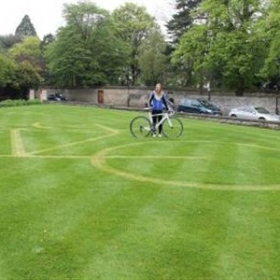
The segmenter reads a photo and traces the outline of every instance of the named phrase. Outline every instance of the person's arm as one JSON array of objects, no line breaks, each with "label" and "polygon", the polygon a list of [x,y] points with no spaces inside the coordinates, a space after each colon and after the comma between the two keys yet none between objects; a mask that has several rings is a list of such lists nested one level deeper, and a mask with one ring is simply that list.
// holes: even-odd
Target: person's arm
[{"label": "person's arm", "polygon": [[163,103],[167,111],[169,111],[169,108],[167,104],[165,96],[163,94],[162,99]]},{"label": "person's arm", "polygon": [[149,107],[152,107],[152,102],[154,97],[153,93],[151,93],[149,98],[148,103]]}]

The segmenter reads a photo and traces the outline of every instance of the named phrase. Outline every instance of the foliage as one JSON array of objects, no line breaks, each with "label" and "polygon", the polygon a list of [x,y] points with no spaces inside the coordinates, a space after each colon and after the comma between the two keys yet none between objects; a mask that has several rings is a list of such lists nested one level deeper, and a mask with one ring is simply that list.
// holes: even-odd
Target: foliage
[{"label": "foliage", "polygon": [[166,82],[171,86],[190,86],[194,84],[193,72],[192,68],[182,64],[183,63],[171,63],[172,56],[174,52],[177,48],[181,38],[190,28],[196,24],[196,20],[199,20],[201,16],[194,17],[194,13],[202,1],[200,0],[175,0],[175,12],[170,20],[166,23],[167,30],[169,37],[169,46],[166,52],[169,58],[169,65],[168,74],[166,78]]},{"label": "foliage", "polygon": [[[255,0],[245,1],[226,1],[222,3],[218,0],[213,1],[205,0],[199,8],[197,14],[207,14],[207,24],[198,27],[194,26],[185,33],[179,45],[174,54],[173,62],[186,68],[193,72],[195,80],[201,87],[206,80],[211,80],[212,84],[219,86],[235,89],[237,95],[242,95],[245,89],[249,88],[258,82],[258,78],[257,74],[263,62],[264,57],[263,48],[256,47],[256,41],[258,41],[257,32],[255,28],[255,16],[257,12],[261,11],[259,1]],[[198,29],[202,31],[197,33]]]},{"label": "foliage", "polygon": [[0,54],[1,65],[0,66],[0,76],[1,100],[7,96],[15,98],[27,98],[27,95],[30,88],[38,88],[42,81],[41,75],[44,69],[42,57],[41,43],[40,39],[36,36],[36,32],[30,20],[29,16],[26,15],[19,26],[17,27],[15,35],[1,36],[0,39],[0,51],[2,48],[2,54]]},{"label": "foliage", "polygon": [[12,99],[8,99],[0,102],[0,107],[13,107],[20,106],[31,105],[35,105],[42,104],[42,102],[41,101],[37,99],[29,100],[22,99],[18,99],[10,100]]},{"label": "foliage", "polygon": [[175,44],[179,42],[179,40],[184,33],[193,25],[195,19],[192,15],[192,11],[194,11],[199,5],[202,1],[203,0],[175,0],[175,8],[176,12],[172,15],[172,18],[168,21],[166,25],[168,33],[171,38],[173,44]]},{"label": "foliage", "polygon": [[32,88],[38,88],[42,80],[41,74],[43,70],[42,59],[42,54],[40,46],[41,43],[38,37],[28,37],[24,38],[23,42],[14,45],[9,51],[9,55],[16,61],[18,66],[17,69],[17,79],[19,86],[27,89]]},{"label": "foliage", "polygon": [[128,79],[127,83],[131,83],[133,85],[139,83],[140,73],[141,71],[139,65],[139,49],[143,40],[146,38],[150,30],[156,27],[155,20],[147,12],[145,7],[138,6],[132,3],[127,3],[122,6],[114,11],[112,15],[116,33],[117,37],[121,39],[125,43],[129,49],[129,60],[127,68],[127,75]]},{"label": "foliage", "polygon": [[94,31],[90,40],[90,48],[95,57],[98,64],[98,71],[103,73],[104,77],[104,83],[116,85],[124,83],[125,79],[125,71],[126,67],[129,62],[129,53],[130,49],[128,45],[119,38],[116,35],[114,31],[114,24],[110,18],[107,22],[101,25]]},{"label": "foliage", "polygon": [[[207,27],[204,25],[196,25],[187,32],[183,36],[178,47],[174,52],[172,62],[182,68],[186,69],[191,69],[196,75],[194,76],[195,80],[191,82],[194,84],[197,83],[203,83],[203,78],[204,64],[206,59],[207,49],[206,34],[207,36]],[[188,76],[189,80],[193,79],[193,76]],[[184,72],[188,74],[188,71]],[[187,82],[190,83],[190,81]]]},{"label": "foliage", "polygon": [[11,85],[15,82],[15,78],[16,64],[11,58],[4,54],[0,53],[0,87],[6,87],[7,85]]},{"label": "foliage", "polygon": [[8,96],[15,98],[27,98],[28,93],[30,88],[38,88],[42,81],[41,73],[42,71],[41,51],[40,46],[40,40],[36,37],[27,37],[22,40],[24,41],[14,44],[6,53],[0,53],[0,78],[1,98]]},{"label": "foliage", "polygon": [[0,50],[6,51],[14,45],[21,42],[22,40],[22,38],[11,34],[9,35],[4,35],[0,36]]},{"label": "foliage", "polygon": [[95,4],[83,2],[76,5],[65,5],[65,17],[67,21],[67,25],[59,30],[56,40],[47,47],[46,56],[50,73],[52,76],[52,80],[57,86],[64,87],[85,87],[97,85],[101,85],[113,82],[117,79],[123,69],[126,62],[126,51],[123,43],[114,36],[112,24],[108,11],[98,8]]},{"label": "foliage", "polygon": [[40,49],[41,42],[39,38],[35,36],[33,37],[28,37],[24,38],[22,42],[20,43],[15,44],[13,47],[9,49],[9,55],[19,63],[21,63],[25,61],[27,61],[38,71],[42,70],[41,69],[40,60],[42,55],[41,48]]},{"label": "foliage", "polygon": [[[86,70],[91,73],[91,69],[89,68],[93,63],[89,54],[89,50],[86,50],[81,39],[81,34],[77,32],[73,31],[73,29],[69,27],[64,27],[66,28],[61,28],[57,35],[57,40],[53,43],[48,46],[46,53],[46,57],[48,68],[52,78],[52,82],[56,85],[60,87],[69,87],[82,86]],[[87,81],[84,82],[86,85]]]},{"label": "foliage", "polygon": [[37,36],[36,31],[31,21],[29,16],[27,15],[25,15],[22,20],[21,22],[16,29],[15,34],[18,37],[24,37],[33,36]]},{"label": "foliage", "polygon": [[139,48],[139,64],[141,71],[141,78],[145,85],[154,85],[158,82],[164,83],[165,76],[167,64],[167,55],[166,57],[165,52],[167,45],[162,34],[159,29],[152,29],[147,36],[142,42]]},{"label": "foliage", "polygon": [[42,41],[41,43],[43,47],[45,47],[49,45],[50,44],[55,41],[55,36],[52,34],[48,34],[44,36]]},{"label": "foliage", "polygon": [[279,85],[280,72],[279,74],[280,52],[280,42],[279,38],[280,34],[280,13],[279,15],[280,1],[272,0],[264,10],[260,19],[256,25],[255,29],[258,35],[258,44],[263,46],[265,57],[264,64],[263,64],[259,75],[267,81],[271,80],[275,80]]},{"label": "foliage", "polygon": [[146,8],[132,3],[127,3],[115,10],[112,14],[88,1],[83,1],[76,4],[66,4],[64,8],[65,26],[58,29],[56,35],[48,34],[40,41],[28,15],[23,18],[14,35],[0,36],[0,87],[14,90],[27,91],[29,86],[35,88],[41,85],[51,85],[59,87],[88,87],[100,85],[150,85],[159,80],[164,81],[165,85],[180,87],[190,86],[202,88],[205,83],[210,83],[212,87],[234,90],[241,96],[245,90],[259,87],[266,81],[274,81],[279,83],[280,73],[280,31],[279,0],[264,1],[260,0],[175,0],[175,12],[166,26],[172,41],[168,45],[153,17],[147,13]]}]

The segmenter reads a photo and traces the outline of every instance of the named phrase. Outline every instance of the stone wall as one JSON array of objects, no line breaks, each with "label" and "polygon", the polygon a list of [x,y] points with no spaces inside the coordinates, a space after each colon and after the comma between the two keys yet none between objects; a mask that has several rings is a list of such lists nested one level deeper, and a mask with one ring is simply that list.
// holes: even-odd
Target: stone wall
[{"label": "stone wall", "polygon": [[[149,94],[154,88],[136,88],[114,87],[116,88],[108,87],[104,88],[59,90],[55,89],[41,89],[35,93],[35,97],[46,101],[48,94],[58,93],[62,93],[70,100],[74,102],[83,102],[95,105],[118,106],[141,108],[144,107],[147,102]],[[225,93],[213,92],[210,96],[211,102],[221,108],[224,114],[227,114],[230,109],[236,107],[247,105],[263,106],[272,112],[275,112],[276,106],[276,98],[275,94],[244,94],[244,96],[240,97],[230,93]],[[208,93],[204,91],[202,95],[198,91],[189,89],[184,91],[176,90],[166,90],[173,98],[176,104],[178,104],[182,98],[186,97],[203,98],[208,99]]]}]

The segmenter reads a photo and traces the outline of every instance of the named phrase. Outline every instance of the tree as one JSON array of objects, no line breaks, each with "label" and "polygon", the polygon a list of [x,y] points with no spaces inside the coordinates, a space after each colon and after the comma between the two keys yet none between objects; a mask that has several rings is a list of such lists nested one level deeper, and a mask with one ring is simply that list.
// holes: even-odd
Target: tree
[{"label": "tree", "polygon": [[0,53],[0,89],[1,99],[6,98],[28,98],[29,88],[38,88],[42,81],[41,72],[42,74],[42,66],[41,61],[42,57],[42,53],[40,45],[41,43],[38,37],[25,37],[22,41],[14,44],[7,50],[3,50]]},{"label": "tree", "polygon": [[38,72],[42,71],[41,67],[41,63],[42,53],[40,45],[41,47],[41,42],[39,38],[35,36],[36,37],[28,37],[24,38],[22,42],[20,43],[15,44],[12,48],[9,49],[9,56],[13,58],[17,63],[27,62]]},{"label": "tree", "polygon": [[[280,6],[280,2],[277,0],[271,0],[267,6],[264,6],[264,9],[254,29],[257,30],[258,40],[258,45],[264,49],[263,53],[264,59],[263,57],[264,62],[262,66],[259,74],[263,79],[263,81],[275,81],[279,86],[280,82],[279,64],[280,54],[280,20],[280,16],[279,12]],[[260,57],[258,55],[258,60]]]},{"label": "tree", "polygon": [[8,53],[10,57],[14,60],[17,66],[16,71],[16,77],[17,83],[16,87],[20,89],[22,93],[21,93],[23,98],[26,98],[30,88],[38,88],[42,81],[42,52],[40,46],[41,42],[39,38],[35,36],[36,37],[28,37],[24,38],[23,42],[16,44],[10,49]]},{"label": "tree", "polygon": [[64,15],[67,25],[59,30],[57,34],[56,40],[47,47],[46,56],[49,71],[50,71],[52,81],[58,86],[63,87],[85,87],[99,85],[103,85],[118,80],[119,72],[122,71],[126,62],[126,52],[122,42],[114,35],[112,22],[110,18],[109,12],[96,6],[95,4],[87,2],[82,2],[78,4],[65,5]]},{"label": "tree", "polygon": [[103,73],[102,74],[104,78],[104,83],[114,85],[124,85],[125,78],[124,78],[126,66],[129,62],[129,47],[119,38],[115,35],[114,30],[114,23],[109,18],[108,22],[101,25],[93,32],[90,42],[90,48],[96,59],[98,66],[99,73]]},{"label": "tree", "polygon": [[[211,80],[214,84],[226,87],[230,89],[235,89],[237,95],[242,95],[245,89],[249,88],[256,83],[258,77],[256,74],[260,66],[261,62],[256,60],[257,55],[260,59],[260,49],[255,46],[257,36],[255,26],[258,19],[257,14],[260,10],[260,0],[231,0],[226,1],[216,0],[205,0],[198,9],[198,14],[207,14],[207,24],[204,24],[200,27],[194,26],[183,36],[179,46],[175,52],[173,62],[182,64],[193,72],[196,80],[202,86],[206,79]],[[196,34],[197,29],[202,32]],[[189,55],[193,53],[193,60]]]},{"label": "tree", "polygon": [[0,99],[5,99],[9,98],[13,99],[20,98],[26,99],[28,97],[28,93],[30,88],[36,88],[40,84],[41,78],[37,70],[26,60],[18,62],[12,57],[5,54],[0,54]]},{"label": "tree", "polygon": [[22,20],[18,27],[17,27],[15,31],[15,35],[19,37],[33,36],[37,36],[36,31],[28,15],[25,15]]},{"label": "tree", "polygon": [[168,21],[166,25],[169,36],[170,35],[173,44],[177,44],[182,35],[192,26],[194,21],[194,17],[192,15],[192,11],[195,10],[202,1],[203,0],[176,0],[175,8],[177,12],[173,14],[172,19]]},{"label": "tree", "polygon": [[47,46],[53,42],[55,41],[55,37],[54,35],[50,33],[50,34],[45,35],[43,38],[42,43],[42,47],[46,47]]},{"label": "tree", "polygon": [[15,44],[21,42],[22,42],[22,38],[19,37],[11,34],[10,35],[0,36],[0,49],[7,51],[10,48]]},{"label": "tree", "polygon": [[177,79],[180,86],[189,85],[198,85],[203,86],[204,82],[204,72],[207,56],[208,47],[207,36],[207,30],[208,30],[206,25],[195,25],[186,32],[182,37],[180,43],[174,52],[172,56],[171,62],[177,66],[183,73],[183,77],[178,76]]},{"label": "tree", "polygon": [[12,86],[14,82],[16,66],[15,62],[9,57],[7,55],[3,54],[0,51],[0,88],[4,88],[8,86]]},{"label": "tree", "polygon": [[50,33],[50,34],[45,35],[42,40],[40,46],[42,54],[41,61],[42,68],[42,72],[41,75],[43,79],[42,84],[43,82],[46,86],[47,85],[50,83],[51,77],[47,68],[46,55],[46,53],[47,47],[55,41],[55,36]]},{"label": "tree", "polygon": [[11,99],[11,98],[19,96],[18,86],[18,82],[16,78],[16,72],[17,66],[15,62],[6,55],[0,53],[0,100]]},{"label": "tree", "polygon": [[80,81],[79,81],[84,74],[86,65],[90,59],[87,55],[86,50],[84,49],[80,34],[74,31],[68,26],[60,29],[57,35],[57,39],[47,47],[46,52],[46,57],[47,65],[51,78],[50,82],[60,87],[74,87],[78,85]]},{"label": "tree", "polygon": [[133,86],[139,81],[140,74],[139,59],[139,49],[142,42],[146,37],[151,29],[156,26],[155,21],[147,12],[145,7],[138,6],[132,3],[126,3],[126,4],[115,10],[112,14],[117,37],[123,41],[130,50],[129,53],[129,63],[127,68],[127,72],[126,76],[130,81]]},{"label": "tree", "polygon": [[[170,39],[166,54],[171,58],[173,53],[175,49],[179,43],[182,36],[195,24],[195,20],[201,17],[201,15],[194,16],[194,11],[196,11],[202,0],[175,0],[175,12],[172,17],[170,21],[168,21],[166,25],[168,34]],[[182,63],[173,64],[169,60],[169,66],[168,77],[167,81],[172,87],[174,84],[182,86],[189,86],[193,81],[193,72],[191,67],[185,67]]]},{"label": "tree", "polygon": [[142,42],[139,48],[139,64],[141,71],[141,77],[146,85],[154,85],[159,81],[163,82],[166,70],[167,58],[165,54],[165,49],[166,51],[167,44],[164,39],[164,37],[158,28],[152,30]]}]

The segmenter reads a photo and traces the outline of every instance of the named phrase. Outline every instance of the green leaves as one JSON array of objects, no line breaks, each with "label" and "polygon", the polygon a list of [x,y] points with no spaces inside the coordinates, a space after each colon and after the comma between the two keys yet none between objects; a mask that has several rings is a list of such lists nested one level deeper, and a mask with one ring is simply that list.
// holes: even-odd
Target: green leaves
[{"label": "green leaves", "polygon": [[131,82],[134,86],[139,80],[140,73],[139,58],[139,49],[143,41],[148,35],[151,30],[156,27],[156,25],[153,18],[149,15],[144,7],[140,7],[132,3],[126,3],[125,5],[114,11],[112,15],[117,37],[122,41],[129,46],[130,50],[128,54],[129,56],[129,64],[127,68],[127,76],[131,77]]},{"label": "green leaves", "polygon": [[5,55],[0,53],[0,87],[5,87],[13,83],[16,66],[16,65],[12,59]]},{"label": "green leaves", "polygon": [[7,87],[17,91],[21,98],[26,98],[19,92],[24,91],[26,95],[29,88],[38,88],[42,81],[41,72],[42,74],[42,56],[40,46],[40,40],[36,37],[25,37],[21,43],[14,44],[5,55],[0,53],[0,87],[4,88]]},{"label": "green leaves", "polygon": [[114,24],[108,12],[99,8],[95,4],[81,2],[77,5],[65,5],[65,17],[67,21],[67,26],[60,29],[54,42],[47,47],[46,56],[48,64],[48,68],[51,74],[51,82],[61,87],[85,87],[115,83],[119,80],[127,62],[128,53],[129,49],[126,43],[116,36]]},{"label": "green leaves", "polygon": [[167,45],[162,34],[161,34],[159,30],[155,29],[144,39],[140,46],[139,51],[139,65],[141,69],[142,79],[146,85],[155,85],[158,81],[162,81],[166,70],[167,61],[167,57],[164,53],[167,47]]},{"label": "green leaves", "polygon": [[192,73],[194,82],[198,82],[201,88],[205,82],[210,81],[213,86],[217,85],[236,90],[236,94],[242,94],[244,90],[252,87],[260,82],[260,75],[258,75],[264,61],[265,49],[258,34],[257,23],[260,17],[261,8],[260,1],[254,0],[234,0],[230,1],[212,0],[205,0],[194,15],[195,17],[202,16],[205,22],[201,24],[192,26],[182,37],[180,42],[174,53],[172,61],[175,65],[180,65]]}]

